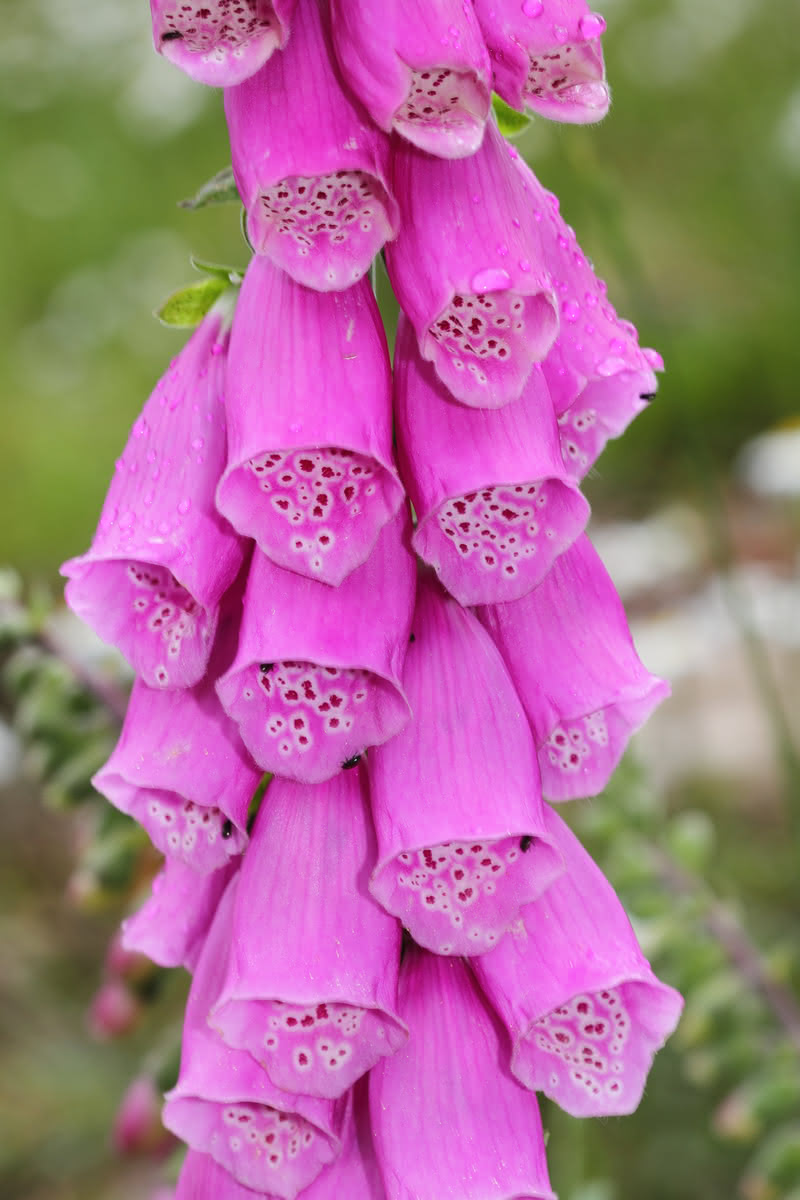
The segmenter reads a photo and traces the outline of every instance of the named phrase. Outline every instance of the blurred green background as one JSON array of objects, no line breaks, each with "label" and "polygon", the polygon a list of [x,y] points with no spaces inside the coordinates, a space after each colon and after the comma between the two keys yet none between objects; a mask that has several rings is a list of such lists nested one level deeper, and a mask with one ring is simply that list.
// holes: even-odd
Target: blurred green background
[{"label": "blurred green background", "polygon": [[[800,7],[795,0],[607,0],[606,56],[614,103],[602,126],[582,129],[534,122],[519,143],[544,183],[554,190],[619,309],[664,356],[668,367],[655,403],[604,456],[586,486],[596,512],[598,540],[631,610],[645,661],[674,679],[675,696],[640,742],[641,775],[618,803],[646,794],[646,837],[691,835],[689,858],[723,905],[732,904],[790,992],[797,982],[798,893],[797,780],[791,714],[798,702],[798,405],[800,281]],[[189,256],[244,266],[247,257],[234,207],[182,212],[175,204],[229,160],[220,96],[189,82],[152,52],[145,0],[0,0],[0,161],[2,438],[0,442],[0,563],[13,563],[29,582],[58,588],[57,565],[89,543],[109,476],[133,418],[183,337],[160,326],[150,314],[167,293],[193,277]],[[73,817],[44,809],[35,786],[13,782],[16,743],[3,734],[1,874],[6,952],[0,971],[0,1112],[0,1194],[7,1200],[63,1200],[147,1196],[159,1173],[148,1163],[116,1168],[106,1133],[117,1101],[170,1007],[152,1012],[132,1040],[98,1047],[85,1034],[83,1011],[99,981],[102,949],[121,913],[119,902],[95,914],[67,906],[62,896],[82,834]],[[661,1055],[638,1115],[585,1129],[547,1112],[555,1181],[563,1200],[731,1200],[743,1183],[746,1200],[800,1197],[800,1149],[777,1185],[753,1162],[771,1129],[766,1119],[751,1140],[724,1141],[719,1106],[756,1065],[724,1025],[730,1004],[720,983],[683,1040]],[[591,845],[619,860],[614,882],[638,881],[636,852],[596,815],[610,796],[577,814]],[[670,906],[700,930],[709,914],[677,885]],[[720,1067],[704,1033],[707,1025],[733,1049]]]}]

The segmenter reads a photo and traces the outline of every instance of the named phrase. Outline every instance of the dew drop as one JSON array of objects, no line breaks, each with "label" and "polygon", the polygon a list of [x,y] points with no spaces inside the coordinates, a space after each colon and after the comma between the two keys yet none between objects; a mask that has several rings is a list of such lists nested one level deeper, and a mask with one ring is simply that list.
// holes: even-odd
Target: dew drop
[{"label": "dew drop", "polygon": [[580,306],[573,300],[566,300],[561,307],[562,315],[567,322],[573,323],[577,321],[580,315]]},{"label": "dew drop", "polygon": [[579,22],[579,30],[583,38],[589,40],[598,37],[604,33],[606,28],[606,22],[600,14],[592,13],[581,18]]},{"label": "dew drop", "polygon": [[524,0],[522,7],[523,14],[531,18],[537,18],[541,16],[544,10],[544,4],[538,0]]},{"label": "dew drop", "polygon": [[508,290],[512,283],[510,275],[503,269],[490,267],[476,273],[471,280],[471,286],[474,292],[479,294],[489,291],[501,291]]}]

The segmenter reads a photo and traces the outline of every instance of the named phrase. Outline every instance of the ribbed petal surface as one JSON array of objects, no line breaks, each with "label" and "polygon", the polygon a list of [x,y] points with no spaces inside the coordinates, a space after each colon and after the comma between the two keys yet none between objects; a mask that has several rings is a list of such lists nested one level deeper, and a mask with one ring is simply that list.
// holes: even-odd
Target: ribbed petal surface
[{"label": "ribbed petal surface", "polygon": [[400,463],[418,521],[412,546],[436,571],[446,588],[463,606],[518,599],[539,583],[554,561],[583,530],[589,515],[589,506],[564,468],[551,398],[538,363],[532,370],[520,399],[498,410],[472,409],[453,401],[430,365],[421,359],[411,325],[401,314],[395,353],[395,410]]},{"label": "ribbed petal surface", "polygon": [[295,0],[193,0],[189,4],[178,0],[150,0],[154,43],[157,50],[198,82],[218,86],[233,86],[259,69],[275,50],[286,43]]},{"label": "ribbed petal surface", "polygon": [[608,299],[606,284],[596,277],[591,263],[577,243],[575,232],[560,215],[558,198],[543,187],[519,155],[516,162],[541,234],[546,266],[552,278],[560,306],[561,324],[558,338],[544,362],[543,368],[559,419],[563,457],[568,469],[577,478],[582,478],[597,459],[609,438],[619,436],[655,395],[657,384],[655,371],[663,369],[663,361],[656,351],[640,348],[635,326],[619,317]]},{"label": "ribbed petal surface", "polygon": [[163,967],[184,966],[190,973],[194,971],[219,902],[229,882],[238,869],[240,860],[236,859],[218,870],[202,875],[178,859],[167,857],[161,872],[153,879],[151,895],[141,908],[122,923],[122,943],[125,949],[140,952]]},{"label": "ribbed petal surface", "polygon": [[344,293],[321,294],[300,286],[266,259],[251,259],[238,302],[231,341],[226,398],[229,427],[228,465],[217,493],[218,507],[238,531],[254,538],[262,551],[280,565],[335,585],[367,558],[383,525],[399,508],[404,493],[393,464],[389,362],[382,323],[371,288],[365,279]]},{"label": "ribbed petal surface", "polygon": [[496,950],[476,961],[473,967],[483,988],[507,1026],[513,1043],[512,1071],[526,1087],[543,1092],[576,1117],[618,1115],[632,1113],[639,1104],[653,1057],[676,1027],[684,1003],[679,994],[656,978],[642,953],[626,915],[611,886],[567,826],[552,810],[547,810],[546,825],[566,864],[567,870],[540,899],[526,908],[518,928],[507,936]]},{"label": "ribbed petal surface", "polygon": [[[376,898],[408,928],[416,941],[440,954],[481,954],[495,945],[522,905],[540,894],[562,867],[545,834],[535,755],[525,717],[499,654],[473,615],[447,597],[433,580],[422,578],[413,622],[414,638],[406,660],[404,683],[414,716],[411,723],[385,746],[371,751],[368,761],[379,858],[369,886]],[[526,838],[533,842],[525,854],[519,843]]]},{"label": "ribbed petal surface", "polygon": [[231,933],[236,884],[235,878],[222,899],[195,973],[185,1015],[180,1072],[176,1087],[167,1095],[162,1119],[166,1127],[196,1150],[209,1154],[243,1185],[283,1200],[293,1200],[340,1151],[339,1133],[345,1113],[345,1104],[300,1096],[276,1088],[263,1070],[248,1053],[228,1048],[205,1022],[222,985]]},{"label": "ribbed petal surface", "polygon": [[367,748],[392,738],[407,721],[410,712],[400,682],[413,604],[415,564],[408,546],[408,520],[404,510],[383,528],[370,558],[336,589],[280,568],[256,551],[248,582],[238,653],[232,668],[218,681],[217,692],[228,714],[237,722],[244,743],[263,768],[308,783],[320,782],[336,774],[344,763]]},{"label": "ribbed petal surface", "polygon": [[238,888],[228,974],[210,1021],[230,1045],[248,1051],[265,1067],[274,1083],[289,1090],[335,1099],[381,1057],[396,1050],[408,1036],[395,1014],[400,925],[385,913],[367,891],[367,880],[375,859],[374,837],[367,806],[366,773],[357,767],[315,787],[275,778],[260,809]]},{"label": "ribbed petal surface", "polygon": [[109,760],[91,780],[98,791],[117,807],[142,824],[156,847],[168,856],[179,858],[199,872],[213,871],[244,850],[247,840],[247,822],[249,803],[263,775],[247,753],[234,722],[225,713],[217,697],[213,681],[232,663],[236,648],[241,602],[239,589],[229,605],[226,601],[208,674],[195,688],[157,692],[136,680],[119,740]]},{"label": "ribbed petal surface", "polygon": [[500,650],[529,719],[538,751],[543,793],[548,800],[559,801],[594,795],[603,790],[622,756],[629,739],[670,691],[668,683],[648,673],[636,653],[620,598],[590,541],[584,534],[556,562],[540,586],[518,601],[480,609],[479,615]]},{"label": "ribbed petal surface", "polygon": [[266,255],[299,282],[319,290],[341,290],[362,277],[385,241],[396,234],[398,223],[397,207],[388,187],[388,139],[374,126],[360,104],[344,88],[327,39],[327,12],[322,13],[320,0],[300,0],[292,22],[292,35],[286,50],[240,86],[226,91],[225,104],[236,183],[247,211],[248,238],[257,253]]},{"label": "ribbed petal surface", "polygon": [[411,1030],[408,1042],[394,1057],[382,1061],[370,1075],[370,1102],[376,1148],[389,1200],[555,1200],[548,1181],[542,1128],[535,1097],[520,1087],[503,1064],[507,1053],[503,1033],[463,962],[431,955],[413,947],[402,960],[399,995],[401,1013]]},{"label": "ribbed petal surface", "polygon": [[115,643],[147,685],[162,688],[191,687],[204,676],[215,633],[221,597],[239,573],[245,546],[214,506],[214,494],[226,458],[226,428],[222,388],[227,335],[222,332],[220,314],[212,310],[160,381],[133,428],[105,501],[99,524],[89,552],[64,564],[61,572],[69,578],[64,595],[71,608],[107,642]]},{"label": "ribbed petal surface", "polygon": [[453,162],[432,157],[399,138],[393,142],[393,184],[404,220],[397,240],[386,247],[386,262],[395,295],[414,326],[423,358],[431,362],[448,390],[466,405],[497,408],[519,397],[533,364],[546,356],[558,330],[558,317],[549,277],[544,265],[538,229],[524,183],[496,126],[490,121],[480,150],[473,156]]},{"label": "ribbed petal surface", "polygon": [[426,152],[452,159],[474,153],[480,145],[490,105],[491,69],[488,54],[472,7],[459,0],[391,0],[387,5],[370,0],[332,0],[332,32],[335,49],[345,77],[378,126],[387,131],[393,129]]},{"label": "ribbed petal surface", "polygon": [[538,114],[557,121],[576,123],[591,123],[602,119],[608,110],[610,98],[607,86],[600,38],[605,29],[604,19],[589,10],[585,0],[474,0],[474,6],[493,60],[494,88],[513,107],[520,110],[527,104]]},{"label": "ribbed petal surface", "polygon": [[[354,1089],[341,1136],[343,1145],[341,1153],[302,1193],[302,1200],[385,1200],[385,1194],[371,1138],[365,1081]],[[255,1193],[241,1185],[208,1155],[190,1150],[186,1157],[178,1184],[175,1200],[254,1200]]]}]

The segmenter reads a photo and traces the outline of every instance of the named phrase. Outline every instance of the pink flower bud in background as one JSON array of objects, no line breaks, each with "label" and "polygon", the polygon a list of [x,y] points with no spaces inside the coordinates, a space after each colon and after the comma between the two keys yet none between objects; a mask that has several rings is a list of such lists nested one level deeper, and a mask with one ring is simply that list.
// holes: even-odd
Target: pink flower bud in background
[{"label": "pink flower bud in background", "polygon": [[117,1153],[125,1155],[145,1155],[158,1158],[164,1156],[176,1142],[174,1138],[161,1123],[162,1098],[152,1077],[143,1075],[135,1079],[128,1087],[117,1111],[112,1128],[112,1142]]},{"label": "pink flower bud in background", "polygon": [[138,1023],[142,1010],[141,1003],[129,988],[119,979],[108,979],[103,982],[93,998],[87,1014],[87,1020],[89,1031],[96,1040],[103,1041],[123,1036],[132,1030]]}]

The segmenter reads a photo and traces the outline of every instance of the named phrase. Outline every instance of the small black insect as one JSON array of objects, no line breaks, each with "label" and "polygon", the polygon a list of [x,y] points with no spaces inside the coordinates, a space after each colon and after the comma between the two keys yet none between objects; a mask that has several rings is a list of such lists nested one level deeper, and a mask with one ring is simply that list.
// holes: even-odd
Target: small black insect
[{"label": "small black insect", "polygon": [[259,669],[262,674],[266,674],[272,671],[275,664],[271,662],[266,662],[259,664]]},{"label": "small black insect", "polygon": [[233,825],[231,819],[226,819],[222,826],[221,835],[224,840],[228,840],[232,836],[233,830]]},{"label": "small black insect", "polygon": [[520,850],[523,852],[527,852],[533,843],[534,839],[533,835],[524,835],[520,840]]},{"label": "small black insect", "polygon": [[409,637],[409,642],[411,643],[415,642],[415,634],[412,632]]},{"label": "small black insect", "polygon": [[352,769],[357,766],[361,759],[362,755],[360,753],[352,756],[345,761],[342,765],[342,769],[347,770]]},{"label": "small black insect", "polygon": [[182,33],[176,30],[170,30],[161,35],[161,41],[169,41],[182,39],[183,35]]},{"label": "small black insect", "polygon": [[646,401],[652,401],[655,397],[657,393],[655,391],[650,393],[644,393],[640,394],[640,399]]}]

